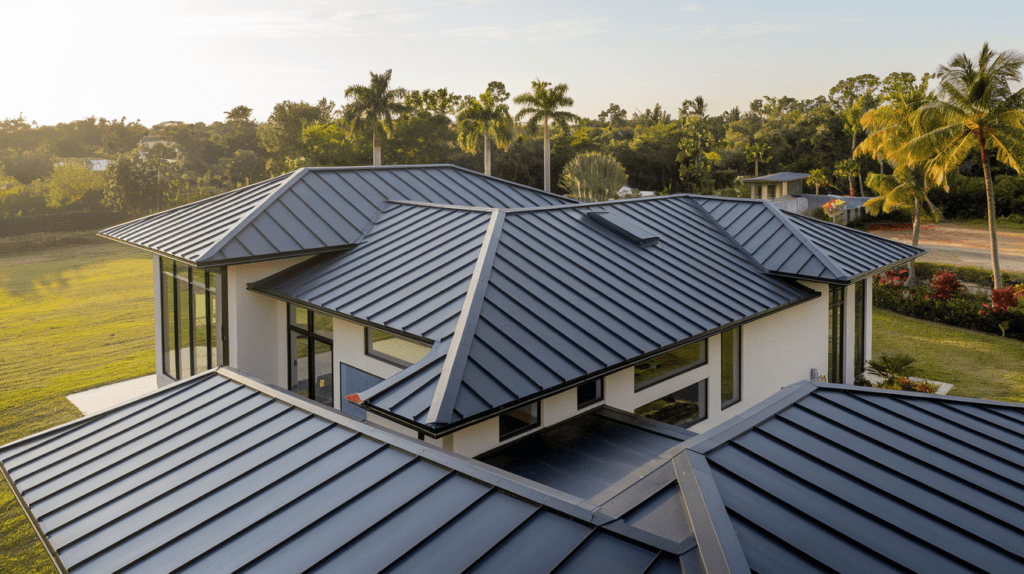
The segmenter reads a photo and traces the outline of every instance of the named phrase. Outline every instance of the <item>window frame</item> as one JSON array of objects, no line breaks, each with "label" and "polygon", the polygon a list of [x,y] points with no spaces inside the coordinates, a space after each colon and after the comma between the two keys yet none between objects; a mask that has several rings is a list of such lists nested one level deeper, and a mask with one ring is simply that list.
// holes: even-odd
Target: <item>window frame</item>
[{"label": "window frame", "polygon": [[[316,387],[313,383],[316,376],[316,363],[315,342],[325,344],[330,348],[331,356],[330,362],[331,368],[331,405],[332,409],[338,398],[334,392],[334,369],[333,318],[329,315],[287,302],[286,311],[286,333],[285,342],[287,349],[287,387],[289,391],[298,394],[293,389],[293,362],[298,360],[292,357],[292,347],[291,336],[293,332],[300,337],[306,337],[310,340],[307,344],[307,366],[308,380],[306,397],[322,405],[327,404],[317,400],[316,393]],[[325,337],[316,333],[314,314],[318,314],[328,318],[332,323],[332,338]],[[305,329],[297,325],[292,325],[293,310],[303,310],[307,312],[307,321]]]},{"label": "window frame", "polygon": [[[722,398],[721,403],[720,410],[724,410],[729,407],[742,401],[742,382],[743,378],[742,373],[742,326],[738,326],[722,332],[720,342],[726,333],[734,332],[733,347],[733,397],[727,401]],[[724,345],[720,345],[721,363],[723,371],[725,366]],[[723,387],[725,383],[724,379],[720,377],[720,387]]]},{"label": "window frame", "polygon": [[403,336],[381,329],[369,326],[364,326],[364,351],[366,355],[390,364],[403,368],[407,368],[415,364],[406,361],[373,348],[373,331],[378,331],[423,347],[429,353],[431,346],[411,338]]},{"label": "window frame", "polygon": [[[709,398],[708,394],[709,378],[704,378],[646,403],[633,410],[634,414],[665,424],[669,424],[681,428],[688,428],[702,422],[707,420],[709,416],[709,410],[708,406]],[[655,418],[641,414],[638,411],[651,404],[665,399],[667,397],[687,390],[693,387],[697,387],[697,418],[693,420],[680,424],[672,423],[664,421],[659,421]]]},{"label": "window frame", "polygon": [[868,283],[871,279],[865,279],[855,284],[854,293],[854,377],[858,376],[865,370],[866,358],[866,330],[868,310],[867,307],[867,289],[871,288]]},{"label": "window frame", "polygon": [[[581,410],[604,401],[604,377],[600,377],[577,386],[577,410]],[[580,401],[580,389],[589,385],[595,385],[595,397],[583,402]]]},{"label": "window frame", "polygon": [[[198,269],[170,258],[160,257],[160,274],[161,358],[163,374],[175,380],[181,380],[216,367],[221,363],[221,342],[218,336],[218,329],[223,329],[223,323],[215,314],[225,306],[217,301],[223,286],[220,282],[222,270]],[[206,361],[203,366],[196,363],[196,331],[197,305],[203,305],[205,321],[205,339]],[[189,376],[182,377],[182,313],[183,305],[187,312],[187,319]],[[183,284],[187,287],[187,301],[182,301]],[[197,272],[202,272],[202,283],[197,283]],[[173,364],[169,365],[167,360],[173,356]]]},{"label": "window frame", "polygon": [[846,315],[845,310],[846,300],[845,285],[835,285],[829,284],[828,313],[829,326],[828,333],[829,338],[828,353],[828,367],[827,378],[829,383],[842,384],[845,378],[845,355]]},{"label": "window frame", "polygon": [[[651,356],[633,365],[634,373],[634,393],[640,392],[676,376],[693,370],[699,368],[708,364],[707,351],[707,346],[708,338],[704,338],[684,344]],[[649,380],[641,382],[637,382],[636,377],[636,367],[646,361],[651,360],[663,355],[681,350],[694,344],[699,344],[701,349],[700,354],[700,359],[696,362],[685,365],[657,376]]]},{"label": "window frame", "polygon": [[[499,442],[503,442],[510,439],[521,435],[529,431],[540,427],[542,419],[541,410],[541,401],[537,400],[520,406],[505,412],[498,415],[498,424]],[[502,433],[502,420],[507,417],[511,417],[514,412],[529,408],[536,407],[536,416],[534,421],[516,429]]]}]

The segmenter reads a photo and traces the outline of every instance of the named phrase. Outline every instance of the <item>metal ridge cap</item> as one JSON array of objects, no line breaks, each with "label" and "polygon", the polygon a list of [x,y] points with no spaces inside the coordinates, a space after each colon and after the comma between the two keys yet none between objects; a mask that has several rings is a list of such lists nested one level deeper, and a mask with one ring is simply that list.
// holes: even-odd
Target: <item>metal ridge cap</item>
[{"label": "metal ridge cap", "polygon": [[785,213],[770,202],[762,200],[764,204],[779,220],[815,257],[819,259],[824,266],[831,271],[837,279],[845,280],[849,280],[848,275],[841,270],[836,263],[821,250],[814,241],[805,234],[791,221],[786,217]]}]

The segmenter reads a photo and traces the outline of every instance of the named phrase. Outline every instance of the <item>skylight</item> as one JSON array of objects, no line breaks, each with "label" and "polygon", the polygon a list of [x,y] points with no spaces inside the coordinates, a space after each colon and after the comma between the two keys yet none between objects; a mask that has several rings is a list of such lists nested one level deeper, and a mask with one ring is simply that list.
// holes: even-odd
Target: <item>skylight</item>
[{"label": "skylight", "polygon": [[604,211],[589,211],[585,215],[593,221],[626,240],[636,245],[644,247],[656,245],[659,243],[659,237],[645,228],[635,225],[617,214],[611,213]]}]

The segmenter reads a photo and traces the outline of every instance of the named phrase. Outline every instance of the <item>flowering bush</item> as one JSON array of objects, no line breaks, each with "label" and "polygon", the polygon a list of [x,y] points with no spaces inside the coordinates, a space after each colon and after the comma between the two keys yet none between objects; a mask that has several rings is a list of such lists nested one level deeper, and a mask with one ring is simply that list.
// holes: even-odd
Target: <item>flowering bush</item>
[{"label": "flowering bush", "polygon": [[822,207],[829,216],[834,217],[840,213],[845,209],[845,202],[839,199],[832,199]]},{"label": "flowering bush", "polygon": [[896,288],[903,287],[907,280],[909,272],[907,268],[901,268],[897,269],[891,269],[882,273],[878,277],[878,284]]},{"label": "flowering bush", "polygon": [[907,377],[891,377],[879,384],[877,388],[896,390],[910,391],[926,393],[934,393],[938,391],[939,386],[925,381],[914,381]]},{"label": "flowering bush", "polygon": [[1017,285],[1005,287],[1001,289],[993,289],[991,292],[991,305],[987,304],[983,304],[983,309],[978,313],[985,316],[989,310],[1000,317],[1006,315],[1008,310],[1016,307],[1024,295],[1024,285]]},{"label": "flowering bush", "polygon": [[[952,272],[944,270],[932,276],[931,282],[932,292],[931,296],[939,300],[946,300],[954,296],[962,294],[964,290],[962,284]],[[925,296],[927,300],[930,296]]]}]

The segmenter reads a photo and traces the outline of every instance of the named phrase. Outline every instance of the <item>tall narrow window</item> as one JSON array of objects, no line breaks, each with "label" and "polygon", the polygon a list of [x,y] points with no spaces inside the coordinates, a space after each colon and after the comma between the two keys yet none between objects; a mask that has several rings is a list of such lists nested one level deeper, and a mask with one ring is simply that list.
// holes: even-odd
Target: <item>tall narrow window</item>
[{"label": "tall narrow window", "polygon": [[165,375],[179,380],[212,368],[220,364],[217,357],[216,284],[218,276],[215,272],[196,269],[169,259],[161,258],[161,303],[163,371]]},{"label": "tall narrow window", "polygon": [[334,406],[333,381],[333,319],[329,316],[307,309],[289,304],[288,309],[289,322],[288,326],[289,374],[289,390],[328,406]]},{"label": "tall narrow window", "polygon": [[845,305],[845,286],[839,285],[829,285],[828,340],[829,349],[828,360],[828,382],[842,384],[844,380],[845,315],[844,311]]},{"label": "tall narrow window", "polygon": [[866,342],[865,337],[866,298],[865,293],[866,284],[868,280],[857,282],[855,288],[855,306],[854,329],[854,357],[855,375],[858,375],[864,371]]},{"label": "tall narrow window", "polygon": [[721,336],[721,408],[725,408],[740,401],[741,397],[741,326],[724,332]]}]

